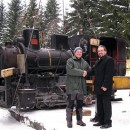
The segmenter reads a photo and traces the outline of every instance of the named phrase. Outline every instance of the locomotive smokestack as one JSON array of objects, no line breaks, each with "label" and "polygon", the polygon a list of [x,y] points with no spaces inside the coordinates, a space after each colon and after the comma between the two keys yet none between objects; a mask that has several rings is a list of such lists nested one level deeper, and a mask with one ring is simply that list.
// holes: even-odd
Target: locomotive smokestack
[{"label": "locomotive smokestack", "polygon": [[28,28],[24,30],[23,29],[23,33],[24,43],[25,47],[30,48],[34,50],[39,50],[40,49],[39,40],[39,31],[36,29]]}]

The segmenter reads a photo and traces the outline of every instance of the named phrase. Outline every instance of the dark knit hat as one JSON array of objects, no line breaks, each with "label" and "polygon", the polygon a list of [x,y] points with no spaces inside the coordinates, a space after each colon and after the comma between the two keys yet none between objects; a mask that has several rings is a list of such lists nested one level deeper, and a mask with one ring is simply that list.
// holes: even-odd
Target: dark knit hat
[{"label": "dark knit hat", "polygon": [[74,53],[78,50],[79,50],[83,51],[81,47],[77,47],[74,49]]}]

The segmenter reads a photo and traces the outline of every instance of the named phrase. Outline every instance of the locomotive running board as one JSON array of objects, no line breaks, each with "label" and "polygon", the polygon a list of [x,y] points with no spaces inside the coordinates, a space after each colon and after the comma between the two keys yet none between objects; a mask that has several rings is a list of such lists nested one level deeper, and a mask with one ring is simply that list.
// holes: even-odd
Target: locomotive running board
[{"label": "locomotive running board", "polygon": [[6,77],[12,76],[15,68],[13,67],[11,68],[1,70],[1,77],[5,78]]},{"label": "locomotive running board", "polygon": [[13,75],[17,73],[18,74],[19,73],[19,69],[14,67],[10,67],[12,68],[9,68],[1,70],[1,77],[5,78]]},{"label": "locomotive running board", "polygon": [[[126,89],[130,89],[130,76],[113,76],[113,87],[112,85],[113,90],[117,90]],[[94,87],[94,83],[93,79],[91,80],[86,80],[86,83],[92,87],[93,88]]]},{"label": "locomotive running board", "polygon": [[130,76],[114,76],[113,79],[113,83],[114,81],[113,85],[113,89],[117,90],[126,89],[130,89]]}]

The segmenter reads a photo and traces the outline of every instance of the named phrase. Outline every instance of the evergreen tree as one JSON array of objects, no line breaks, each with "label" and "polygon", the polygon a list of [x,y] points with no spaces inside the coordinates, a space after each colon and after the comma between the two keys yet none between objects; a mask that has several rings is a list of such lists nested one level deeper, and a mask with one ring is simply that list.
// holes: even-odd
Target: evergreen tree
[{"label": "evergreen tree", "polygon": [[50,21],[58,18],[60,14],[59,13],[60,10],[59,5],[56,0],[48,0],[47,4],[45,8],[45,13],[44,11],[45,15],[45,24],[48,25],[46,24],[50,22]]},{"label": "evergreen tree", "polygon": [[39,8],[39,21],[38,19],[39,25],[39,30],[44,30],[45,26],[44,19],[44,7],[41,5]]},{"label": "evergreen tree", "polygon": [[130,0],[111,0],[107,1],[103,0],[104,1],[100,0],[99,3],[100,3],[98,8],[100,9],[98,10],[99,14],[98,19],[99,23],[97,27],[98,29],[98,34],[101,36],[105,35],[103,36],[119,37],[125,39],[129,46],[130,46],[130,15]]},{"label": "evergreen tree", "polygon": [[68,21],[69,17],[69,13],[67,9],[66,12],[65,10],[66,14],[64,14],[63,25],[62,29],[63,27],[62,31],[63,29],[63,34],[67,34],[67,33],[69,30]]},{"label": "evergreen tree", "polygon": [[18,36],[19,28],[20,27],[18,27],[20,19],[22,7],[20,6],[21,4],[20,0],[12,0],[11,3],[8,4],[7,21],[6,19],[6,23],[7,27],[5,34],[4,35],[4,41],[12,41],[17,34]]},{"label": "evergreen tree", "polygon": [[27,10],[27,14],[26,25],[31,28],[35,27],[35,23],[37,19],[38,14],[37,3],[36,5],[36,0],[30,0],[29,6]]},{"label": "evergreen tree", "polygon": [[4,43],[3,42],[3,38],[5,25],[5,16],[4,18],[5,14],[5,8],[3,2],[3,0],[0,2],[0,44]]},{"label": "evergreen tree", "polygon": [[112,1],[100,1],[99,8],[99,13],[100,15],[98,20],[99,22],[99,30],[98,30],[100,35],[111,36],[116,36],[120,37],[123,35],[121,34],[123,30],[122,26],[121,26],[124,19],[123,16],[125,12],[124,11],[125,6],[127,5],[126,0],[114,0]]},{"label": "evergreen tree", "polygon": [[60,23],[59,22],[60,19],[56,18],[58,19],[54,19],[50,21],[47,25],[46,30],[47,28],[46,33],[46,40],[45,38],[47,46],[50,47],[51,39],[51,35],[56,34],[61,34],[61,29],[58,29],[61,27],[56,23]]},{"label": "evergreen tree", "polygon": [[49,44],[51,43],[49,43],[51,38],[51,35],[57,33],[61,33],[61,28],[58,23],[60,22],[59,16],[61,15],[59,14],[60,10],[59,5],[56,0],[48,0],[47,4],[45,8],[44,15],[44,22],[43,20],[45,27],[44,32],[46,36],[45,40],[46,44],[50,45]]},{"label": "evergreen tree", "polygon": [[38,23],[39,25],[38,26],[40,33],[39,32],[40,36],[40,41],[41,47],[44,43],[45,39],[44,31],[45,27],[44,18],[44,9],[41,3],[41,6],[39,8],[39,19]]},{"label": "evergreen tree", "polygon": [[127,0],[126,7],[125,5],[124,12],[125,12],[123,16],[124,21],[123,19],[122,21],[122,25],[121,25],[124,30],[121,32],[123,36],[123,37],[126,41],[128,45],[128,47],[127,54],[129,58],[130,56],[130,48],[129,50],[130,46],[130,0]]},{"label": "evergreen tree", "polygon": [[65,25],[66,33],[67,34],[70,36],[80,34],[85,34],[89,35],[93,34],[96,36],[104,36],[119,37],[125,39],[127,42],[129,46],[130,44],[130,0],[88,0],[90,1],[82,0],[71,0],[71,8],[73,8],[73,11],[69,13],[65,21]]},{"label": "evergreen tree", "polygon": [[94,20],[95,13],[97,12],[96,9],[97,11],[96,7],[97,3],[98,0],[88,0],[90,1],[82,0],[71,0],[71,8],[73,8],[73,11],[68,14],[69,16],[67,20],[68,22],[67,21],[68,25],[67,23],[68,30],[67,34],[70,36],[80,34],[94,34],[93,29],[96,29],[94,28],[93,28],[92,24],[92,20]]},{"label": "evergreen tree", "polygon": [[23,5],[22,12],[21,21],[21,25],[22,31],[25,27],[26,28],[27,21],[26,23],[27,19],[27,5],[26,0],[24,0]]}]

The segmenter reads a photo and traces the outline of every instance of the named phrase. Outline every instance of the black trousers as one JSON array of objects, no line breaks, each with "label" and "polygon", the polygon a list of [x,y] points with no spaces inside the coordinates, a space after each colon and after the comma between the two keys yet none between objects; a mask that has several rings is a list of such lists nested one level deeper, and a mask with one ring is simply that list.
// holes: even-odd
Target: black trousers
[{"label": "black trousers", "polygon": [[111,119],[112,113],[111,98],[111,95],[98,95],[97,93],[97,109],[99,118],[99,122],[102,124],[111,124],[112,123]]},{"label": "black trousers", "polygon": [[[67,103],[67,107],[65,108],[72,109],[73,110],[75,106],[76,110],[76,116],[77,120],[82,120],[82,110],[83,102],[83,98],[82,97],[84,96],[81,95],[68,95]],[[79,98],[77,97],[79,96]]]}]

